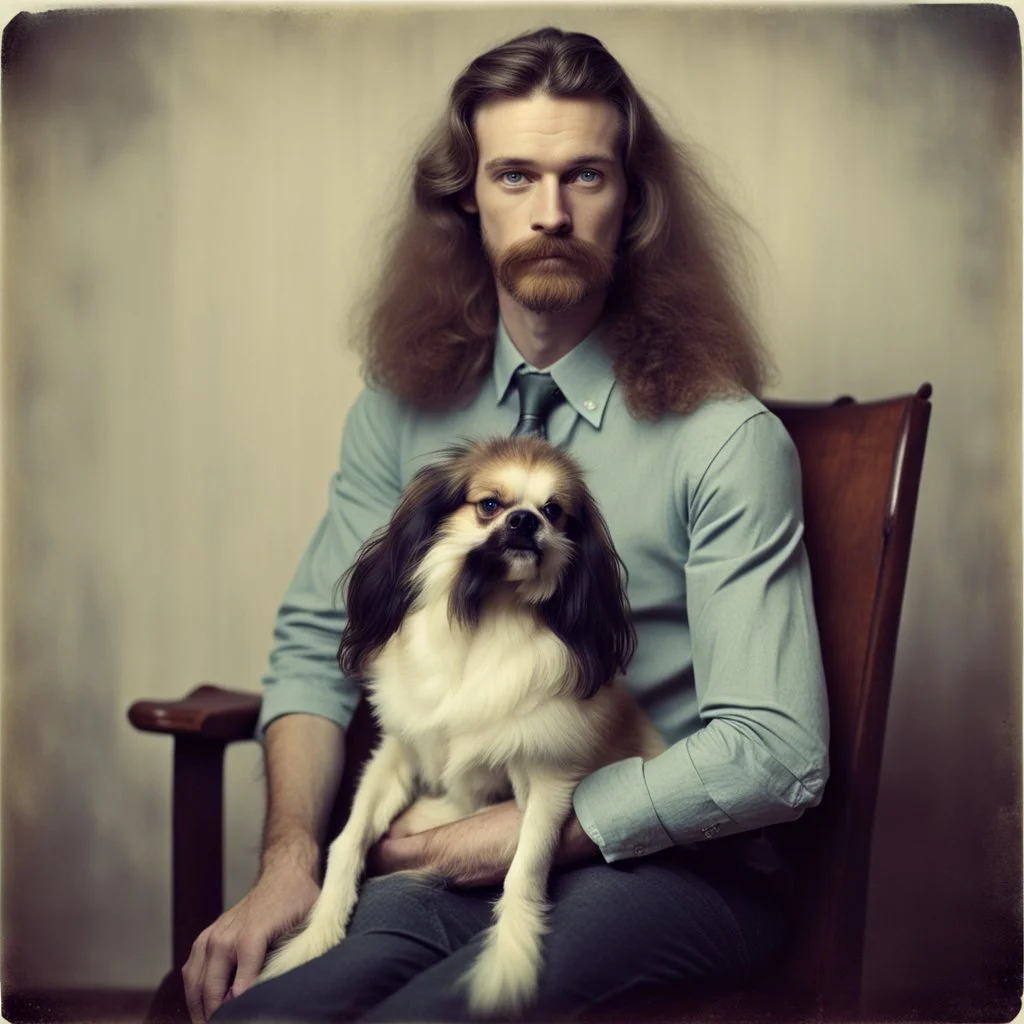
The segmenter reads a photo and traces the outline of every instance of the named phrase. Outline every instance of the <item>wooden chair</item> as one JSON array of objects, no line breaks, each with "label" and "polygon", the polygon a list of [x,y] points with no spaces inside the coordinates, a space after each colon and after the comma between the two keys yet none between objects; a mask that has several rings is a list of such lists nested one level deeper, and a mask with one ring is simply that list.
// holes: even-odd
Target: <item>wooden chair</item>
[{"label": "wooden chair", "polygon": [[[914,394],[862,404],[843,397],[831,404],[769,403],[791,434],[801,458],[808,549],[829,695],[831,719],[831,774],[822,803],[799,820],[773,829],[796,869],[799,886],[795,936],[785,957],[761,987],[698,1007],[684,1007],[688,1020],[855,1020],[858,1014],[870,848],[897,634],[930,411],[930,386],[925,384]],[[203,685],[178,702],[141,701],[131,706],[128,718],[138,729],[174,735],[172,969],[154,1000],[151,1022],[187,1020],[181,993],[180,970],[198,933],[222,912],[222,764],[225,745],[252,737],[260,696]],[[355,768],[373,744],[373,724],[363,702],[349,730],[348,766],[332,824],[340,828],[351,798]],[[681,1005],[668,994],[628,1008],[631,1019],[678,1019]]]}]

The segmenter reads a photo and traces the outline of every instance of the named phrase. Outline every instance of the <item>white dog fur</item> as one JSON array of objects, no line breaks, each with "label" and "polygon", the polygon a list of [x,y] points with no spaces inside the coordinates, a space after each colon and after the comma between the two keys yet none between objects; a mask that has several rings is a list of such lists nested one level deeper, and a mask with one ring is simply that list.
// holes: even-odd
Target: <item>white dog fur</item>
[{"label": "white dog fur", "polygon": [[366,544],[347,581],[348,624],[339,654],[345,670],[363,679],[383,738],[363,773],[346,826],[331,845],[322,890],[302,929],[273,952],[258,980],[267,980],[319,956],[344,939],[368,850],[410,804],[419,829],[461,818],[512,795],[523,813],[518,841],[482,952],[467,976],[469,1004],[479,1015],[521,1011],[536,995],[545,927],[547,878],[577,782],[603,765],[632,756],[651,757],[663,749],[663,741],[620,680],[635,644],[617,559],[599,511],[572,460],[535,437],[457,445],[416,476],[387,527]]}]

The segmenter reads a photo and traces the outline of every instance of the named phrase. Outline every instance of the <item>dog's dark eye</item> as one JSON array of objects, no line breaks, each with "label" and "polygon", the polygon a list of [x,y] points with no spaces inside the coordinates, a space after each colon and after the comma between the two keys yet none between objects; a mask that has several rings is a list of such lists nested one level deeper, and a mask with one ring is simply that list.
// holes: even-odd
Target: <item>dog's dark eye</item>
[{"label": "dog's dark eye", "polygon": [[488,518],[493,516],[498,512],[500,505],[496,499],[492,498],[485,498],[477,503],[478,510],[482,516]]},{"label": "dog's dark eye", "polygon": [[550,502],[542,508],[542,512],[549,521],[553,522],[561,515],[562,511],[561,507],[556,502]]}]

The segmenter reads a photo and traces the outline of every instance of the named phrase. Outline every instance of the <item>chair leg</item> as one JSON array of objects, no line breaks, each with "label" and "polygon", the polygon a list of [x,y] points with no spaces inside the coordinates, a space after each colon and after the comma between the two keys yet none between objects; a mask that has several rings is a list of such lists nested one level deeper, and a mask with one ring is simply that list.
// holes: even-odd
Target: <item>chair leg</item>
[{"label": "chair leg", "polygon": [[223,768],[224,742],[189,736],[179,736],[175,738],[173,780],[172,946],[174,974],[178,973],[188,958],[192,945],[199,934],[223,912]]},{"label": "chair leg", "polygon": [[175,737],[173,760],[172,831],[172,969],[162,980],[151,1001],[144,1024],[190,1024],[181,970],[199,933],[217,918],[223,909],[223,770],[224,742],[180,734]]}]

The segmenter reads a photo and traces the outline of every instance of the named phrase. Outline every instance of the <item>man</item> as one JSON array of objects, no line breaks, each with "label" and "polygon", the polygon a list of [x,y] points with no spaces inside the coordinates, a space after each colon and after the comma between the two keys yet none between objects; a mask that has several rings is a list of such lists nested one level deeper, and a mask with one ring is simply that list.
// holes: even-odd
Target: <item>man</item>
[{"label": "man", "polygon": [[[199,937],[183,973],[193,1019],[240,1020],[456,1020],[470,1017],[458,981],[473,958],[516,837],[519,813],[511,801],[461,822],[416,834],[399,821],[371,853],[370,872],[346,939],[331,952],[276,980],[251,988],[269,944],[302,919],[316,896],[325,825],[342,769],[344,729],[359,697],[334,661],[345,614],[334,608],[334,587],[365,539],[388,519],[402,489],[433,452],[457,437],[510,433],[517,421],[520,371],[547,371],[559,390],[542,416],[549,439],[580,461],[629,572],[628,592],[639,640],[629,684],[671,744],[663,756],[609,765],[578,785],[550,888],[553,905],[536,1017],[570,1016],[630,989],[663,983],[699,992],[739,984],[770,961],[784,934],[784,873],[760,829],[796,817],[820,800],[827,773],[827,711],[802,532],[799,467],[786,432],[754,397],[762,373],[762,353],[729,285],[719,208],[682,151],[668,140],[618,64],[593,37],[545,28],[483,54],[455,81],[447,114],[418,159],[414,195],[376,294],[366,332],[367,387],[349,413],[329,507],[280,610],[260,724],[266,751],[269,801],[260,876],[252,891]],[[393,872],[405,867],[434,867],[435,881]]]}]

